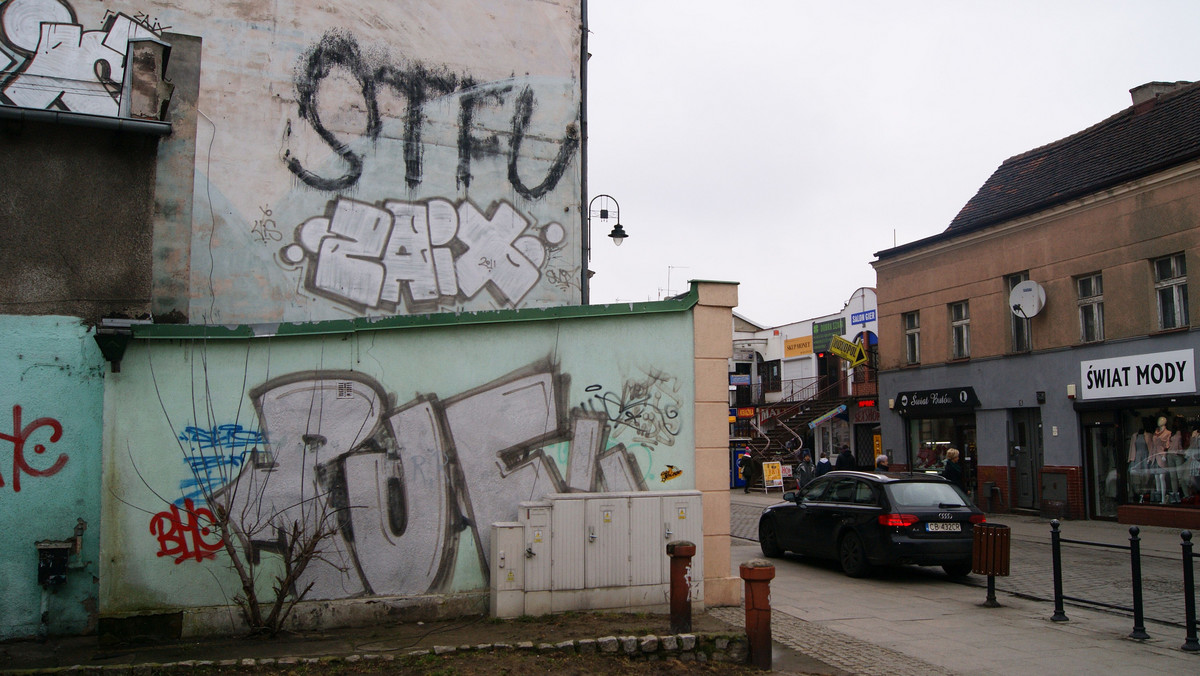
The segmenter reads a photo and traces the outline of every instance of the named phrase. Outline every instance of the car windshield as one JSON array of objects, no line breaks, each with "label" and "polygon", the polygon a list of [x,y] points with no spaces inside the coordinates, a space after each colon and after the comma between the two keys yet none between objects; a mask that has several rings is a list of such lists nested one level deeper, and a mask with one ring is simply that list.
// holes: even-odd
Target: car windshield
[{"label": "car windshield", "polygon": [[893,506],[897,508],[943,508],[951,506],[964,506],[967,502],[965,497],[952,485],[948,483],[924,482],[894,482],[886,485],[886,490]]}]

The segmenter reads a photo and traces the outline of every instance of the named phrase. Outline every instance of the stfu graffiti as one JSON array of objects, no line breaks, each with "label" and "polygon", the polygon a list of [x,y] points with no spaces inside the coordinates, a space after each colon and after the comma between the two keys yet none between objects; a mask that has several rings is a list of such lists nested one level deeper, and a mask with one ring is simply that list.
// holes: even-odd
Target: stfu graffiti
[{"label": "stfu graffiti", "polygon": [[[298,373],[274,379],[250,391],[266,445],[246,452],[245,460],[209,498],[230,514],[272,515],[252,524],[233,522],[241,542],[254,556],[286,546],[289,523],[315,529],[331,513],[337,521],[337,532],[306,570],[298,588],[311,587],[308,598],[338,598],[359,595],[410,594],[446,590],[461,555],[473,556],[485,576],[491,523],[515,519],[518,502],[557,492],[646,490],[645,474],[630,448],[610,437],[631,426],[615,427],[606,413],[566,404],[567,378],[547,363],[539,363],[445,400],[429,393],[396,406],[378,382],[358,372],[325,371]],[[204,540],[198,526],[185,518],[194,508],[157,514],[152,529],[160,539],[160,556],[199,560],[216,546]],[[627,420],[654,418],[652,398],[624,406]],[[191,446],[192,466],[208,466],[195,457],[230,455],[230,449]],[[675,380],[658,373],[652,381],[656,387],[666,387]],[[622,391],[644,392],[645,384],[622,387]]]},{"label": "stfu graffiti", "polygon": [[342,32],[329,32],[300,58],[294,82],[299,115],[347,167],[341,176],[323,176],[305,167],[298,158],[285,153],[284,161],[289,170],[308,186],[325,191],[340,191],[356,186],[363,172],[364,158],[341,140],[322,121],[318,98],[323,86],[337,68],[353,79],[365,113],[365,125],[360,134],[375,143],[383,130],[380,101],[380,93],[389,92],[404,98],[403,125],[403,154],[405,182],[410,189],[419,186],[424,178],[422,138],[427,120],[425,105],[434,98],[459,93],[456,181],[462,189],[471,186],[471,163],[483,157],[501,155],[499,133],[478,136],[475,131],[476,116],[486,110],[512,106],[506,161],[508,181],[517,194],[528,199],[539,199],[557,186],[579,144],[579,134],[573,120],[567,125],[557,151],[544,176],[535,184],[527,183],[520,170],[521,148],[529,133],[537,101],[530,86],[517,90],[511,82],[480,84],[468,76],[461,76],[416,62],[405,63],[378,56],[368,56],[352,36]]},{"label": "stfu graffiti", "polygon": [[326,215],[308,219],[296,229],[295,242],[280,250],[280,259],[289,265],[307,265],[305,285],[312,292],[362,311],[381,309],[393,311],[403,305],[410,311],[431,311],[460,297],[473,298],[486,288],[500,304],[514,306],[537,284],[550,250],[562,244],[567,235],[561,225],[552,222],[534,234],[526,234],[531,223],[507,202],[497,202],[486,214],[464,199],[456,205],[442,198],[416,202],[389,200],[377,205],[344,198],[331,201]]}]

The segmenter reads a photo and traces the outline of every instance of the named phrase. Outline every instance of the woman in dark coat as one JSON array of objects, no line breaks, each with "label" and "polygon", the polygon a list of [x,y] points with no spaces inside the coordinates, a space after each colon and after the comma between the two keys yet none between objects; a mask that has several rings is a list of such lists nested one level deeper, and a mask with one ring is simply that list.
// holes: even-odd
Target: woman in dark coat
[{"label": "woman in dark coat", "polygon": [[959,458],[960,452],[956,449],[952,448],[947,450],[945,462],[941,475],[955,485],[962,487],[963,474]]}]

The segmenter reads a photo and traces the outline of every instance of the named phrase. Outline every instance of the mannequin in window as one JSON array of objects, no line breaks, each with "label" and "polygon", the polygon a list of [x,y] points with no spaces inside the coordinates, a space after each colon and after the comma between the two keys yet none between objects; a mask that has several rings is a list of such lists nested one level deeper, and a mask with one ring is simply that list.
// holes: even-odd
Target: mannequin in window
[{"label": "mannequin in window", "polygon": [[1166,504],[1169,500],[1169,487],[1172,491],[1178,488],[1174,473],[1174,459],[1169,451],[1171,446],[1172,434],[1167,425],[1167,418],[1160,415],[1157,419],[1156,428],[1148,440],[1150,456],[1153,460],[1152,469],[1155,480],[1155,489],[1159,502]]},{"label": "mannequin in window", "polygon": [[1178,503],[1180,499],[1186,496],[1191,472],[1183,449],[1188,444],[1186,422],[1182,416],[1174,416],[1170,429],[1171,435],[1167,455],[1171,495],[1171,502]]},{"label": "mannequin in window", "polygon": [[1140,430],[1132,434],[1130,441],[1128,458],[1129,466],[1129,489],[1131,502],[1140,502],[1144,494],[1148,492],[1150,488],[1148,474],[1151,469],[1150,464],[1147,460],[1149,455],[1148,445],[1149,433]]}]

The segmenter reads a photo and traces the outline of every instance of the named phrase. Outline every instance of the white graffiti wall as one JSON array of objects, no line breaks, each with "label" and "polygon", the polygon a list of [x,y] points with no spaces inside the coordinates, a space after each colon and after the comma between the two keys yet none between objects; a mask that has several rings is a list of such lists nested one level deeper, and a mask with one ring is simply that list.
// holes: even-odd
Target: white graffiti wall
[{"label": "white graffiti wall", "polygon": [[[298,535],[279,524],[299,524],[310,533],[327,517],[336,529],[297,586],[312,600],[486,590],[490,524],[516,519],[517,504],[552,492],[658,490],[694,488],[694,388],[691,315],[683,312],[632,318],[626,316],[246,340],[135,340],[117,373],[106,380],[103,562],[100,603],[106,614],[226,604],[238,590],[229,558],[205,520],[212,513],[234,513],[241,547],[269,567]],[[638,350],[621,348],[636,338]]]},{"label": "white graffiti wall", "polygon": [[[149,37],[169,42],[170,34],[199,36],[203,41],[200,87],[194,113],[196,132],[191,243],[188,315],[193,323],[244,323],[572,305],[580,303],[580,3],[576,0],[444,0],[422,4],[372,0],[331,5],[291,1],[202,0],[141,2],[62,0],[6,0],[0,4],[0,104],[111,116],[118,114],[128,40]],[[160,204],[171,204],[175,196],[159,195]]]}]

